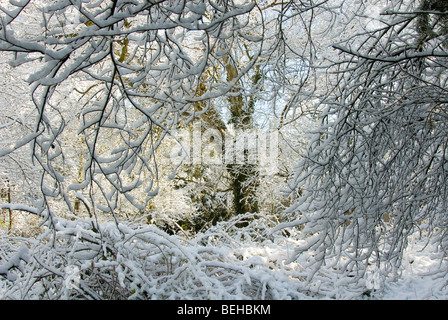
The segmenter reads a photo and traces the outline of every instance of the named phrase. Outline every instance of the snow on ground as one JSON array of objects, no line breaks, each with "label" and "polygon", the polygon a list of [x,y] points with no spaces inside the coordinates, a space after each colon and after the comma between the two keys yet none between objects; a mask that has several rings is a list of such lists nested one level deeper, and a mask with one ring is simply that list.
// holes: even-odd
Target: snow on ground
[{"label": "snow on ground", "polygon": [[448,279],[447,275],[448,269],[446,263],[441,263],[441,254],[437,253],[433,245],[427,245],[425,241],[421,240],[414,240],[407,249],[404,256],[404,260],[402,266],[401,274],[396,281],[388,281],[381,298],[383,299],[406,300],[410,299],[415,300],[439,299],[448,300]]},{"label": "snow on ground", "polygon": [[[273,223],[266,217],[260,216],[244,228],[235,228],[237,220],[219,224],[206,232],[188,239],[166,234],[153,226],[139,226],[124,224],[105,223],[101,225],[101,237],[91,228],[91,220],[59,221],[61,238],[55,247],[42,241],[7,238],[3,236],[0,240],[0,299],[187,299],[239,300],[246,299],[289,300],[318,299],[392,299],[396,300],[415,299],[448,299],[448,265],[441,263],[443,254],[435,250],[435,246],[417,238],[412,238],[407,249],[399,272],[386,278],[371,266],[363,277],[355,281],[344,273],[338,272],[336,268],[323,266],[310,281],[309,276],[312,271],[307,265],[306,254],[297,261],[285,264],[299,244],[294,235],[265,233]],[[101,246],[96,243],[101,238]]]}]

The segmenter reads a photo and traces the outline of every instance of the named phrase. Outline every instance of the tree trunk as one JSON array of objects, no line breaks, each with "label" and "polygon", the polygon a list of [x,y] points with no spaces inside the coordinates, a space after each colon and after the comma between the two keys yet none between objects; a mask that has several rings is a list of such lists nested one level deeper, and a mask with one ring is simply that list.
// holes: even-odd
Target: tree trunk
[{"label": "tree trunk", "polygon": [[[234,201],[234,209],[236,215],[247,213],[253,213],[258,211],[258,203],[256,195],[256,189],[259,183],[258,172],[256,165],[249,163],[248,155],[248,150],[244,149],[245,155],[243,164],[228,164],[227,169],[231,178],[231,187],[233,191]],[[253,112],[254,97],[250,98],[249,105],[245,108],[243,97],[240,93],[238,87],[231,90],[232,95],[228,98],[230,105],[231,123],[233,123],[236,130],[242,130],[242,131],[254,129]],[[227,81],[231,82],[238,76],[238,72],[237,68],[227,56],[224,60],[227,76]],[[253,85],[256,85],[259,80],[259,71],[258,69],[253,81]]]}]

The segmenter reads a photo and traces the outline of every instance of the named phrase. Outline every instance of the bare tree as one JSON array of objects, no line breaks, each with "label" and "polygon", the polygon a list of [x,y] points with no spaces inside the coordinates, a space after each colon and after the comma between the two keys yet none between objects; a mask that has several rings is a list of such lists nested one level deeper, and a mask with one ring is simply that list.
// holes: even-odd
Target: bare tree
[{"label": "bare tree", "polygon": [[297,213],[299,219],[279,227],[301,226],[306,242],[292,259],[305,252],[314,252],[309,261],[317,270],[324,264],[337,266],[345,276],[349,273],[353,282],[363,278],[369,265],[379,266],[387,273],[399,266],[410,235],[417,231],[431,239],[438,241],[442,250],[446,253],[446,207],[448,198],[447,149],[447,87],[446,12],[445,1],[430,2],[404,1],[390,1],[390,6],[382,12],[372,29],[361,31],[333,47],[340,52],[340,58],[331,65],[334,82],[333,90],[324,102],[325,107],[320,128],[316,131],[298,168],[295,187],[300,189],[304,196],[288,210]]},{"label": "bare tree", "polygon": [[[194,119],[203,118],[211,126],[222,131],[227,124],[216,106],[226,100],[232,124],[238,129],[251,129],[255,127],[254,114],[258,102],[274,105],[273,113],[287,100],[299,100],[297,93],[291,98],[291,88],[296,85],[302,87],[308,78],[314,48],[308,35],[311,23],[304,18],[323,3],[284,1],[189,1],[179,0],[126,2],[120,0],[91,2],[61,0],[48,3],[37,1],[12,2],[1,7],[0,51],[13,53],[12,66],[26,65],[31,69],[27,81],[31,84],[33,101],[37,115],[33,130],[13,147],[4,149],[2,155],[7,155],[22,146],[31,145],[33,163],[43,169],[40,186],[43,199],[40,210],[48,212],[48,221],[52,224],[51,203],[64,201],[71,212],[78,213],[82,200],[89,202],[89,214],[96,217],[96,212],[107,212],[117,221],[116,214],[121,202],[127,201],[141,211],[146,209],[149,201],[158,193],[159,172],[157,151],[166,136],[173,136],[178,126],[188,126]],[[244,163],[228,167],[235,203],[234,208],[237,213],[258,211],[256,188],[258,184],[257,170],[252,164]],[[303,51],[299,50],[291,31],[303,30]],[[285,118],[291,108],[281,107],[281,117]],[[66,101],[77,101],[75,107]],[[75,172],[68,174],[71,165]]]},{"label": "bare tree", "polygon": [[[195,115],[194,103],[227,94],[244,74],[253,67],[261,49],[254,50],[254,59],[235,75],[234,81],[216,79],[209,83],[206,94],[199,97],[196,93],[204,72],[209,65],[219,64],[225,49],[219,53],[216,47],[219,41],[240,33],[260,48],[263,40],[262,35],[249,35],[245,29],[244,17],[257,8],[255,2],[237,4],[232,1],[146,1],[130,3],[126,1],[103,1],[96,3],[76,1],[56,1],[50,4],[33,1],[13,2],[3,8],[0,49],[14,54],[14,64],[39,63],[39,71],[31,73],[28,81],[32,84],[33,100],[38,114],[34,131],[13,148],[4,150],[4,156],[24,144],[32,143],[33,161],[43,168],[41,190],[44,196],[42,210],[48,207],[50,198],[62,198],[73,209],[67,191],[87,191],[93,215],[99,209],[114,214],[119,198],[125,198],[138,208],[143,209],[148,201],[157,191],[157,162],[155,151],[163,140],[179,122],[180,117],[193,119]],[[67,116],[75,113],[79,120],[78,133],[83,136],[82,148],[87,154],[82,172],[82,182],[67,183],[59,169],[63,163],[66,152],[62,139],[66,133]],[[57,90],[65,85],[79,93],[86,103],[76,110],[64,108],[56,103]],[[37,21],[29,26],[30,30],[35,27],[39,35],[30,38],[26,32],[13,32],[22,29],[25,17],[33,14]],[[145,188],[146,199],[136,199],[131,192],[137,188]],[[113,146],[107,142],[114,138]]]}]

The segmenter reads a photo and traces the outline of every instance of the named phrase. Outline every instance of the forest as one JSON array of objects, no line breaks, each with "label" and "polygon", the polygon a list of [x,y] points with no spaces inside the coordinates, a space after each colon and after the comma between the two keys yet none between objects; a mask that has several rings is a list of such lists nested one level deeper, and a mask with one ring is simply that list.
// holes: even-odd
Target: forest
[{"label": "forest", "polygon": [[0,0],[0,300],[171,300],[448,299],[448,0]]}]

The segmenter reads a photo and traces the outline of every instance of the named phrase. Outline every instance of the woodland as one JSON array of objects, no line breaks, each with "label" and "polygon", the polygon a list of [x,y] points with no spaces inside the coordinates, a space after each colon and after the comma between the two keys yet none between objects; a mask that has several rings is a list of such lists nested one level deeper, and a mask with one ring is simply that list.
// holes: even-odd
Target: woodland
[{"label": "woodland", "polygon": [[448,0],[0,0],[0,299],[5,300],[231,299],[284,300],[319,299],[448,299],[448,108]]}]

